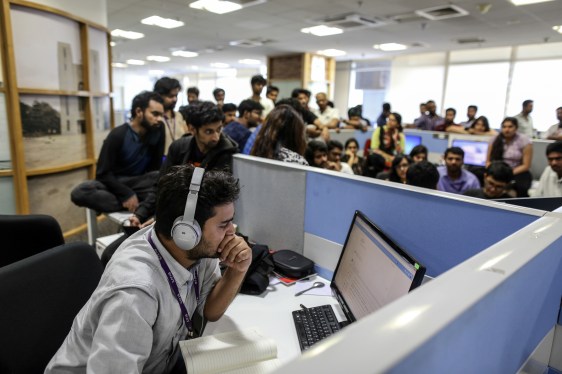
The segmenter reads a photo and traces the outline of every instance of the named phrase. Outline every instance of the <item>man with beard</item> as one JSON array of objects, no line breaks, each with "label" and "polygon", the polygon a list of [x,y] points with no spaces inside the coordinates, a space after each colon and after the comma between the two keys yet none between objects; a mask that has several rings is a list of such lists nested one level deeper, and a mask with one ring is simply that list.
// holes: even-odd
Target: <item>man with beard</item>
[{"label": "man with beard", "polygon": [[224,127],[224,133],[230,136],[237,143],[240,153],[244,148],[246,143],[252,132],[259,124],[262,114],[263,107],[260,103],[252,100],[244,100],[239,104],[238,109],[239,116],[236,120],[229,123]]},{"label": "man with beard", "polygon": [[438,190],[452,193],[461,194],[470,189],[476,189],[480,188],[480,183],[475,175],[468,171],[463,169],[464,155],[464,151],[459,147],[449,147],[444,154],[445,166],[441,166],[437,168],[440,176],[437,186]]},{"label": "man with beard", "polygon": [[562,141],[557,141],[548,145],[546,150],[546,154],[549,166],[547,166],[540,177],[539,184],[536,190],[533,194],[533,197],[562,197]]},{"label": "man with beard", "polygon": [[164,151],[165,133],[162,118],[164,109],[162,97],[158,93],[145,91],[137,95],[132,101],[130,121],[111,130],[104,142],[97,162],[96,175],[96,180],[84,182],[73,189],[71,193],[71,199],[76,205],[93,209],[99,212],[109,213],[125,209],[131,212],[136,212],[140,202],[153,195],[152,190],[158,176],[158,171],[161,165]]},{"label": "man with beard", "polygon": [[[159,181],[156,211],[156,223],[139,231],[126,240],[109,263],[97,288],[76,317],[68,336],[48,365],[45,372],[108,373],[169,373],[182,368],[183,362],[178,344],[180,340],[197,337],[197,326],[193,318],[195,310],[209,321],[216,321],[222,316],[236,295],[251,262],[251,250],[243,239],[236,235],[233,225],[234,205],[240,192],[239,181],[230,174],[222,171],[204,171],[188,165],[172,167]],[[186,237],[185,232],[195,226],[200,226],[199,234]],[[219,268],[219,259],[226,268],[222,277]]]},{"label": "man with beard", "polygon": [[174,111],[181,88],[180,82],[176,79],[167,77],[163,77],[156,82],[154,86],[154,92],[160,94],[164,102],[164,110],[163,121],[165,125],[166,138],[164,152],[166,155],[170,145],[174,140],[178,139],[186,133],[187,127],[181,113]]}]

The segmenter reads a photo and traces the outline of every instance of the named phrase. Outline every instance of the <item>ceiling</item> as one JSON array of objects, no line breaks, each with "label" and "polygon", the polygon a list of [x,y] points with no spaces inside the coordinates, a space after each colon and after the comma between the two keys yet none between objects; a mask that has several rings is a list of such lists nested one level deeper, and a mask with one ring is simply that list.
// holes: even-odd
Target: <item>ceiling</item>
[{"label": "ceiling", "polygon": [[[301,52],[314,52],[335,47],[346,52],[345,56],[335,58],[339,61],[380,58],[401,54],[421,53],[439,51],[541,43],[562,41],[562,35],[551,28],[562,23],[562,0],[557,0],[540,4],[516,7],[506,0],[474,0],[446,2],[437,0],[271,0],[230,13],[219,15],[190,8],[189,3],[195,0],[107,0],[109,30],[116,28],[144,33],[146,37],[136,40],[114,39],[117,43],[113,48],[113,62],[124,62],[128,59],[144,59],[149,55],[170,56],[172,61],[162,63],[150,62],[142,68],[129,67],[133,69],[153,69],[164,70],[168,75],[209,70],[210,63],[219,62],[226,63],[235,68],[248,67],[237,62],[242,59],[258,59],[265,65],[266,57]],[[378,21],[379,26],[350,29],[339,35],[320,37],[299,32],[301,28],[317,25],[316,20],[348,13],[355,13],[372,20]],[[417,16],[414,11],[448,4],[453,4],[467,11],[469,15],[443,20],[432,20]],[[175,29],[166,29],[141,24],[139,20],[153,15],[180,20],[186,25]],[[373,49],[373,45],[389,42],[401,43],[410,46],[405,52],[384,52]],[[172,49],[183,49],[198,52],[199,56],[193,58],[171,57]],[[232,46],[228,43],[238,40],[257,40],[263,44],[252,48]],[[459,44],[457,39],[484,39],[475,43]],[[491,5],[487,12],[482,11],[482,3]]]}]

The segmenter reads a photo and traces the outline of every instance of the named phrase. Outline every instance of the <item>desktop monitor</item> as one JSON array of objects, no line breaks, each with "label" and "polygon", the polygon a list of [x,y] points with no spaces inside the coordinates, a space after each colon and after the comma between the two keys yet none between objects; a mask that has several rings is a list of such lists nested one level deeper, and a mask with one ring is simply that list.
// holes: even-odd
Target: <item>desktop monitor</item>
[{"label": "desktop monitor", "polygon": [[426,269],[395,243],[359,211],[356,211],[334,274],[331,286],[348,321],[352,322],[374,312],[409,292],[421,284]]},{"label": "desktop monitor", "polygon": [[421,144],[421,136],[408,134],[405,134],[405,147],[404,154],[408,155],[414,147]]},{"label": "desktop monitor", "polygon": [[486,165],[486,161],[489,143],[487,141],[477,140],[453,139],[450,147],[460,147],[465,152],[464,159],[464,164],[474,166],[480,166],[484,167]]}]

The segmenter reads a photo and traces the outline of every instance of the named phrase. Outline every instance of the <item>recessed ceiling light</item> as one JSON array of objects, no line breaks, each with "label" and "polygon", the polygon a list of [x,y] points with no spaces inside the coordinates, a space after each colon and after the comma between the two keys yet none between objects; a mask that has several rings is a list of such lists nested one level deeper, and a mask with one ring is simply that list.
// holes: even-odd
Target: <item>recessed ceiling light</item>
[{"label": "recessed ceiling light", "polygon": [[318,25],[320,26],[316,26],[308,28],[304,28],[300,30],[301,32],[305,33],[309,33],[318,36],[327,36],[332,35],[339,34],[343,33],[343,29],[335,27],[331,27],[324,25]]},{"label": "recessed ceiling light", "polygon": [[180,27],[184,25],[184,22],[168,18],[165,18],[155,15],[141,20],[141,23],[148,25],[151,25],[169,29]]},{"label": "recessed ceiling light", "polygon": [[112,41],[110,43],[111,48],[112,47],[116,46],[116,42]]},{"label": "recessed ceiling light", "polygon": [[127,64],[118,62],[114,62],[110,65],[112,65],[112,67],[117,68],[127,68],[128,66]]},{"label": "recessed ceiling light", "polygon": [[195,9],[204,10],[214,13],[218,14],[222,14],[232,12],[241,9],[242,5],[233,2],[220,0],[199,0],[189,4],[190,7]]},{"label": "recessed ceiling light", "polygon": [[558,25],[560,26],[555,26],[554,25],[553,30],[557,31],[557,32],[562,34],[562,25]]},{"label": "recessed ceiling light", "polygon": [[238,62],[242,64],[253,65],[257,65],[261,64],[261,61],[256,59],[242,59],[238,61]]},{"label": "recessed ceiling light", "polygon": [[166,62],[170,61],[170,58],[165,56],[161,56],[151,55],[152,56],[148,56],[145,58],[149,61],[162,62]]},{"label": "recessed ceiling light", "polygon": [[112,31],[111,30],[111,35],[115,37],[120,37],[128,39],[139,39],[144,37],[144,34],[138,32],[122,30],[120,29],[116,29]]},{"label": "recessed ceiling light", "polygon": [[520,6],[534,4],[545,2],[554,1],[552,0],[509,0],[516,6]]},{"label": "recessed ceiling light", "polygon": [[342,56],[346,55],[346,52],[341,50],[335,49],[325,49],[327,50],[323,50],[317,51],[318,54],[323,55],[329,57],[335,57]]},{"label": "recessed ceiling light", "polygon": [[231,65],[224,63],[211,63],[210,66],[216,68],[227,68]]},{"label": "recessed ceiling light", "polygon": [[177,51],[173,51],[172,54],[173,56],[189,58],[191,57],[195,57],[199,55],[198,53],[189,51],[179,50]]},{"label": "recessed ceiling light", "polygon": [[373,48],[376,49],[384,51],[398,51],[407,49],[407,46],[402,44],[396,43],[382,43],[384,44],[374,45]]},{"label": "recessed ceiling light", "polygon": [[145,65],[145,61],[141,60],[134,59],[130,59],[125,62],[129,65]]},{"label": "recessed ceiling light", "polygon": [[161,76],[165,74],[164,70],[149,70],[148,73],[150,75],[157,76]]}]

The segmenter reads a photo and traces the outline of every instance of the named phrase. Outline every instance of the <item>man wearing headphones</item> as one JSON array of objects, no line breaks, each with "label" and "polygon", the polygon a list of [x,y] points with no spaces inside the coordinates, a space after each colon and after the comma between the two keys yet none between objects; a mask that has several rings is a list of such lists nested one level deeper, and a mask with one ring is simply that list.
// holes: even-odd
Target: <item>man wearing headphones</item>
[{"label": "man wearing headphones", "polygon": [[[251,261],[251,250],[243,239],[235,235],[232,222],[234,217],[234,202],[239,196],[239,181],[230,174],[222,171],[208,171],[203,175],[203,169],[184,165],[172,167],[159,181],[156,211],[156,223],[142,229],[127,239],[111,259],[96,290],[74,320],[71,331],[47,367],[46,372],[141,373],[169,373],[183,364],[178,342],[196,336],[193,315],[196,310],[208,320],[215,321],[221,317],[238,292]],[[219,259],[227,267],[221,278]]]}]

